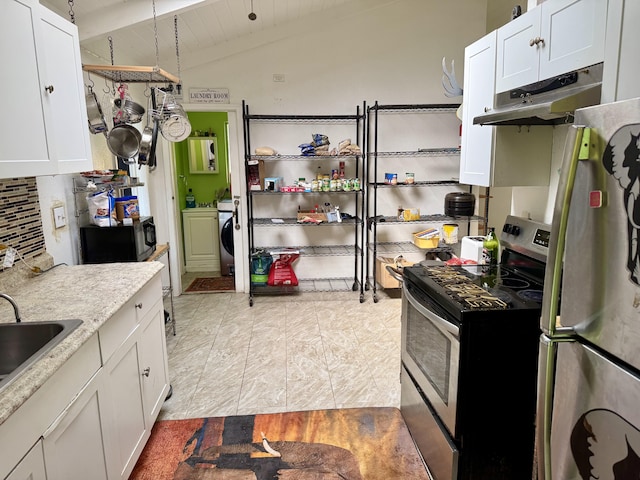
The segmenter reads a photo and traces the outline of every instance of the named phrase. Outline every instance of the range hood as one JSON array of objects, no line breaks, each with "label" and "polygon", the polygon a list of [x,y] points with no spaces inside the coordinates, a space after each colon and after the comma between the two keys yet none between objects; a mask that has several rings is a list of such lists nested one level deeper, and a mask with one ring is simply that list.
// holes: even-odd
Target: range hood
[{"label": "range hood", "polygon": [[474,118],[473,123],[481,125],[547,125],[573,122],[573,114],[576,109],[600,104],[601,94],[602,63],[581,71],[573,72],[496,95],[495,100],[496,107],[484,114]]}]

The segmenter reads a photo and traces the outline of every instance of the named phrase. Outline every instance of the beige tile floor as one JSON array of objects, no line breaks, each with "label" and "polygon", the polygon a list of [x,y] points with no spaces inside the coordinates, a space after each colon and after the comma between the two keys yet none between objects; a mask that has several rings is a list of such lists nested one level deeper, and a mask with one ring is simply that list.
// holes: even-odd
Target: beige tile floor
[{"label": "beige tile floor", "polygon": [[400,407],[399,365],[400,361],[400,299],[379,290],[379,302],[374,304],[369,291],[363,304],[359,303],[359,293],[306,293],[278,296],[256,296],[253,308],[249,306],[248,295],[240,293],[184,294],[174,299],[177,336],[168,334],[167,339],[172,397],[164,403],[159,419],[175,419],[208,416],[220,416],[318,409],[381,406]]}]

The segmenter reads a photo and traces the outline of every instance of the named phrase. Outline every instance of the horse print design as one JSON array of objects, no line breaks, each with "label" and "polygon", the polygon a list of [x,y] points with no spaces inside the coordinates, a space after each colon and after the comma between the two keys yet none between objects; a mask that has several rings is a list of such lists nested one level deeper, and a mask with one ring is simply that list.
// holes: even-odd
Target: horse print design
[{"label": "horse print design", "polygon": [[578,420],[573,428],[570,440],[571,449],[581,480],[640,480],[640,430],[613,411],[602,409],[595,409],[586,412]]},{"label": "horse print design", "polygon": [[640,225],[640,124],[630,124],[618,129],[611,138],[606,147],[603,156],[603,165],[607,172],[615,178],[623,189],[623,196],[627,217],[627,234],[628,244],[627,267],[630,273],[630,280],[639,286],[640,268],[639,235]]}]

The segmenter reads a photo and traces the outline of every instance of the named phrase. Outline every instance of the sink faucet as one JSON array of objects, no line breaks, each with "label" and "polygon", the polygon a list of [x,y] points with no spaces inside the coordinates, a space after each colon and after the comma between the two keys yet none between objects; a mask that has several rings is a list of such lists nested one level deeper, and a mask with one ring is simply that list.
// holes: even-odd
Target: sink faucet
[{"label": "sink faucet", "polygon": [[12,297],[6,294],[2,293],[0,293],[0,298],[3,298],[7,300],[13,306],[14,312],[15,313],[16,323],[20,323],[21,321],[18,305]]}]

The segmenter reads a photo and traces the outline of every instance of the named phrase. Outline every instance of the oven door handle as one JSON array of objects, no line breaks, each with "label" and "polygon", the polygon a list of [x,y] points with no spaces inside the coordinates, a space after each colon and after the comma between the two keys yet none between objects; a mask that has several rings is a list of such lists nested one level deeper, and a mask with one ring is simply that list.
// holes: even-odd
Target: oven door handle
[{"label": "oven door handle", "polygon": [[410,293],[406,282],[402,286],[403,290],[403,294],[410,304],[422,315],[428,319],[441,330],[443,330],[451,334],[457,338],[459,337],[459,328],[455,325],[447,321],[430,310],[423,305]]}]

